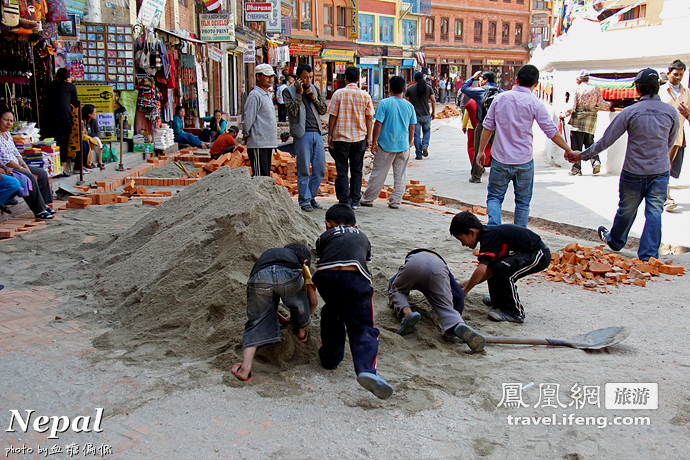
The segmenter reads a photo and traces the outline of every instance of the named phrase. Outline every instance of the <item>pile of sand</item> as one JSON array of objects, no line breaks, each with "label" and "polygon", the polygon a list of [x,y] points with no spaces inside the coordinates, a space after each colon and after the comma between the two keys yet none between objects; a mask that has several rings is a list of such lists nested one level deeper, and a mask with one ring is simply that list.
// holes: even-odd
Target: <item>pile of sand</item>
[{"label": "pile of sand", "polygon": [[[276,186],[271,178],[251,178],[246,167],[234,170],[223,167],[203,180],[191,185],[143,218],[126,233],[117,238],[95,261],[101,266],[101,287],[98,293],[112,317],[113,330],[95,339],[94,346],[104,349],[116,348],[129,350],[127,357],[137,360],[157,359],[164,356],[206,358],[227,354],[228,363],[241,355],[242,332],[246,321],[246,283],[253,264],[265,250],[297,241],[312,248],[320,232],[318,222],[300,211],[285,188]],[[279,363],[289,359],[305,362],[316,357],[315,349],[301,347],[298,353],[305,356],[304,360],[294,354],[294,335],[283,329],[283,346],[268,348],[275,358],[267,361]]]}]

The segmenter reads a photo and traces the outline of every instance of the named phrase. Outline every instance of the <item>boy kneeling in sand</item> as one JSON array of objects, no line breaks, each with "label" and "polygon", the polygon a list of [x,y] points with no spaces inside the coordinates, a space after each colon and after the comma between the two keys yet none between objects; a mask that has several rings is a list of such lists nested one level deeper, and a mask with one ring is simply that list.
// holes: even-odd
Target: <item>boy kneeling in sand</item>
[{"label": "boy kneeling in sand", "polygon": [[416,324],[421,318],[421,313],[411,311],[408,298],[410,291],[414,289],[421,291],[438,315],[444,332],[444,338],[448,341],[465,341],[474,353],[484,350],[486,340],[465,323],[461,315],[464,307],[464,292],[453,276],[443,258],[435,252],[428,249],[416,249],[407,254],[404,264],[390,280],[389,287],[390,306],[394,309],[401,322],[398,334],[405,335],[412,333]]},{"label": "boy kneeling in sand", "polygon": [[465,246],[474,249],[479,242],[479,263],[469,280],[459,284],[466,294],[477,284],[487,281],[490,296],[482,298],[486,306],[499,308],[500,312],[490,312],[488,316],[490,320],[523,323],[525,316],[524,311],[519,299],[515,282],[522,277],[547,269],[551,261],[550,251],[537,234],[521,226],[510,224],[490,226],[482,225],[478,218],[472,213],[465,211],[456,215],[451,222],[450,233]]},{"label": "boy kneeling in sand", "polygon": [[358,383],[381,399],[387,399],[392,395],[393,389],[386,381],[376,375],[379,330],[375,328],[374,323],[372,276],[365,263],[370,261],[371,249],[369,240],[356,226],[355,212],[348,205],[336,204],[329,208],[325,216],[327,231],[316,240],[317,270],[312,279],[325,303],[321,313],[321,335],[322,343],[319,354],[322,366],[327,369],[335,370],[344,357],[345,333],[347,332]]},{"label": "boy kneeling in sand", "polygon": [[[239,380],[249,382],[253,380],[251,371],[253,358],[258,348],[282,341],[279,323],[291,323],[298,340],[303,343],[308,340],[309,334],[307,327],[318,302],[315,289],[308,267],[311,261],[311,252],[304,244],[291,243],[282,248],[275,248],[265,251],[253,266],[247,285],[247,320],[243,337],[243,362],[234,365],[232,372]],[[289,319],[283,318],[277,311],[280,299],[291,312]]]}]

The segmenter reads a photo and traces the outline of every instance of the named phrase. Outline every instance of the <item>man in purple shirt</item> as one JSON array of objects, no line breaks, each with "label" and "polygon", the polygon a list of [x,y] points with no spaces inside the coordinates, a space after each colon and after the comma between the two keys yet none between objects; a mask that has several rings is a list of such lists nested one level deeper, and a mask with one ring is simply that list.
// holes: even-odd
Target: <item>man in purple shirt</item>
[{"label": "man in purple shirt", "polygon": [[534,172],[532,127],[535,120],[546,135],[569,154],[573,151],[559,132],[542,102],[531,95],[539,80],[539,71],[534,65],[524,65],[517,74],[518,86],[495,97],[483,122],[484,130],[482,134],[477,156],[477,164],[483,164],[485,148],[495,130],[495,135],[492,148],[492,163],[489,178],[487,202],[488,225],[501,225],[501,208],[509,183],[513,182],[515,197],[514,224],[526,227],[528,222],[530,202],[532,197]]}]

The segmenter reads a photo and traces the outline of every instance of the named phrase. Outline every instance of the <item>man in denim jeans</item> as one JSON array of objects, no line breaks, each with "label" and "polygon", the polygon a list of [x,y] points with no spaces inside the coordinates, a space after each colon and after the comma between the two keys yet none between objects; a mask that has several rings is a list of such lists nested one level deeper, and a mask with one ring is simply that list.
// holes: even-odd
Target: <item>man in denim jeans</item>
[{"label": "man in denim jeans", "polygon": [[658,250],[661,243],[661,216],[663,212],[669,178],[670,161],[668,153],[674,145],[680,124],[677,111],[674,107],[661,101],[659,94],[659,75],[655,70],[647,68],[639,72],[635,79],[636,90],[641,97],[638,103],[625,108],[611,123],[600,140],[582,152],[566,153],[566,159],[572,163],[583,160],[588,160],[609,147],[627,131],[628,137],[625,158],[619,184],[619,205],[610,233],[603,225],[598,228],[599,237],[614,251],[619,251],[625,246],[629,232],[636,217],[638,207],[645,199],[645,224],[637,252],[639,259],[644,260],[659,256]]},{"label": "man in denim jeans", "polygon": [[[430,140],[431,124],[431,120],[435,118],[436,108],[436,103],[433,89],[427,84],[422,73],[418,71],[414,76],[416,83],[409,86],[405,93],[405,98],[414,105],[417,121],[414,134],[414,142],[416,154],[416,159],[420,160],[428,156],[428,148]],[[429,109],[429,104],[431,104],[431,112]]]},{"label": "man in denim jeans", "polygon": [[475,156],[475,163],[484,164],[484,152],[491,136],[495,133],[492,149],[492,161],[488,187],[487,203],[488,225],[500,225],[502,205],[509,183],[513,183],[515,199],[514,225],[527,226],[533,187],[534,168],[532,127],[535,120],[548,138],[569,153],[573,152],[552,120],[543,103],[533,96],[531,92],[539,82],[539,71],[534,65],[524,65],[517,74],[518,85],[511,90],[498,94],[490,106],[483,123],[483,130],[479,147]]},{"label": "man in denim jeans", "polygon": [[315,199],[326,172],[325,153],[322,134],[321,115],[325,114],[328,108],[317,87],[312,84],[313,74],[311,66],[307,64],[299,64],[296,73],[298,78],[293,85],[286,87],[283,91],[283,99],[288,116],[290,133],[294,139],[298,180],[299,205],[303,211],[308,212],[321,208]]}]

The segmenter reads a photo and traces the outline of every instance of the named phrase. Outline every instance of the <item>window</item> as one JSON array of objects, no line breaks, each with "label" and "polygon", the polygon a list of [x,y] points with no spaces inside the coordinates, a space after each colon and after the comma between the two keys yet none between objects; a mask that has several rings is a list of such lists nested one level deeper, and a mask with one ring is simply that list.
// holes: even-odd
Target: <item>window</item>
[{"label": "window", "polygon": [[408,20],[404,19],[402,22],[402,31],[403,35],[402,39],[403,45],[409,45],[416,46],[417,30],[416,32],[417,22],[414,20]]},{"label": "window", "polygon": [[386,17],[381,16],[380,19],[380,34],[379,41],[385,43],[394,43],[394,18]]},{"label": "window", "polygon": [[455,31],[454,33],[455,37],[455,41],[457,41],[461,42],[463,39],[463,20],[461,19],[456,19],[455,22]]},{"label": "window", "polygon": [[509,39],[510,35],[510,24],[505,22],[502,25],[502,44],[507,45],[509,45],[510,41]]},{"label": "window", "polygon": [[524,5],[524,0],[516,0],[516,4],[520,5]]},{"label": "window", "polygon": [[440,28],[441,40],[446,41],[448,41],[449,23],[449,19],[447,18],[441,18],[440,24]]},{"label": "window", "polygon": [[522,44],[522,28],[523,28],[522,24],[516,24],[515,29],[515,45],[518,45]]},{"label": "window", "polygon": [[533,8],[533,10],[548,10],[550,9],[548,5],[549,2],[541,0],[533,0],[532,4]]},{"label": "window", "polygon": [[347,13],[346,7],[337,6],[337,36],[342,37],[347,37],[347,27],[346,23]]},{"label": "window", "polygon": [[373,42],[375,41],[374,32],[374,16],[370,15],[366,15],[360,14],[358,17],[358,39],[362,41]]},{"label": "window", "polygon": [[434,40],[434,18],[430,17],[426,17],[425,20],[425,38],[428,40]]},{"label": "window", "polygon": [[477,43],[482,43],[483,25],[481,21],[475,21],[474,26],[474,42]]},{"label": "window", "polygon": [[312,30],[311,19],[311,0],[307,0],[302,2],[302,11],[300,29],[305,30]]},{"label": "window", "polygon": [[179,5],[186,7],[186,0],[178,0]]},{"label": "window", "polygon": [[497,23],[495,22],[491,22],[490,20],[488,30],[488,43],[490,44],[494,44],[496,43],[497,31]]},{"label": "window", "polygon": [[325,35],[333,36],[333,5],[324,5],[324,31]]}]

